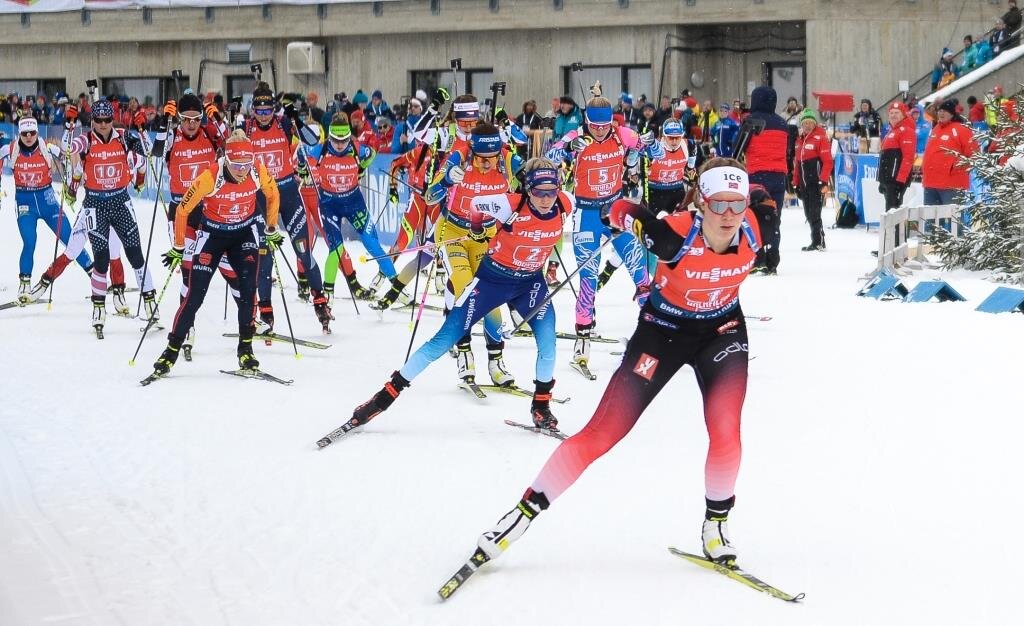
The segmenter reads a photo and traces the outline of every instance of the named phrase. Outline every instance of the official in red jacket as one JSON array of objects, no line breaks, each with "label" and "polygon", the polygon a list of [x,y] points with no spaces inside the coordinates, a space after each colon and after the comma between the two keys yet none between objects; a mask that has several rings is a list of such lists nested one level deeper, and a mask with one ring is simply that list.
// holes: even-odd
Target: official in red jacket
[{"label": "official in red jacket", "polygon": [[833,170],[833,161],[830,141],[823,127],[819,126],[814,111],[808,108],[800,114],[800,136],[796,143],[796,152],[793,170],[793,184],[803,203],[805,216],[810,225],[811,237],[811,244],[803,247],[802,251],[825,250],[825,245],[821,214],[824,190],[827,186]]},{"label": "official in red jacket", "polygon": [[903,102],[897,101],[890,106],[887,113],[890,129],[882,140],[878,174],[879,192],[884,195],[886,212],[902,205],[904,194],[909,185],[910,175],[916,154],[916,127],[907,107]]},{"label": "official in red jacket", "polygon": [[936,113],[936,123],[932,129],[924,151],[922,167],[925,205],[936,205],[953,204],[955,200],[955,192],[968,189],[970,184],[968,167],[960,161],[961,157],[970,157],[977,149],[972,130],[964,124],[962,119],[957,112],[957,101],[953,99],[942,102],[938,107]]}]

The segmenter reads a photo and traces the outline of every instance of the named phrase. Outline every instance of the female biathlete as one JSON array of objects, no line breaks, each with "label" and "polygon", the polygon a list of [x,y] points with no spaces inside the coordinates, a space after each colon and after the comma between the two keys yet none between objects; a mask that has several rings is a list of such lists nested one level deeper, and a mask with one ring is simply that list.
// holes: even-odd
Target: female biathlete
[{"label": "female biathlete", "polygon": [[266,209],[266,236],[274,236],[279,212],[279,198],[277,186],[267,167],[260,163],[254,168],[254,147],[242,130],[235,130],[227,140],[223,159],[202,172],[191,185],[178,206],[175,218],[173,247],[164,256],[164,263],[171,271],[183,259],[187,224],[192,211],[202,204],[201,228],[196,232],[197,239],[188,290],[176,313],[166,348],[154,364],[154,376],[166,376],[176,361],[181,347],[204,299],[214,272],[223,254],[227,256],[238,277],[238,342],[237,353],[240,369],[256,369],[260,365],[252,350],[252,338],[254,334],[254,304],[259,263],[271,263],[269,257],[259,255],[261,237],[257,223],[257,197],[262,194]]},{"label": "female biathlete", "polygon": [[[556,162],[567,162],[572,169],[572,179],[579,210],[576,216],[573,236],[574,252],[578,263],[585,264],[580,271],[580,282],[576,308],[576,330],[578,338],[574,347],[573,363],[586,367],[589,361],[590,335],[594,325],[594,305],[600,262],[599,250],[602,238],[611,236],[600,218],[622,193],[624,167],[636,168],[641,154],[653,159],[661,158],[663,151],[651,131],[640,135],[627,127],[612,128],[612,107],[608,99],[598,96],[587,102],[585,128],[569,132],[553,145],[546,156]],[[650,282],[643,249],[630,234],[614,240],[613,245],[626,264],[637,287],[637,300],[642,303]]]},{"label": "female biathlete", "polygon": [[[435,231],[435,241],[438,245],[449,274],[445,308],[452,309],[452,301],[461,298],[488,251],[488,242],[496,233],[495,220],[487,218],[479,230],[471,229],[473,200],[479,196],[507,193],[515,174],[521,167],[522,160],[504,143],[497,128],[487,123],[478,123],[471,132],[468,143],[461,145],[457,142],[427,194],[428,207],[446,198],[447,202]],[[500,332],[501,318],[499,309],[493,309],[484,319],[489,374],[494,384],[505,386],[514,385],[514,378],[506,369],[503,359],[504,341]],[[466,382],[475,382],[475,367],[470,341],[469,328],[457,344],[458,376]],[[457,98],[454,106],[460,106]]]},{"label": "female biathlete", "polygon": [[[552,248],[561,237],[565,218],[572,213],[574,201],[571,196],[559,190],[559,174],[555,164],[544,158],[534,158],[525,167],[525,194],[478,195],[472,201],[468,219],[470,232],[479,234],[494,227],[485,224],[496,222],[500,224],[476,273],[436,334],[419,348],[409,359],[371,399],[355,408],[346,430],[360,426],[387,409],[416,376],[469,333],[470,328],[488,312],[507,303],[525,317],[530,314],[546,299],[547,287],[542,270]],[[535,389],[531,409],[532,422],[540,428],[554,429],[558,422],[550,410],[555,353],[555,312],[549,303],[544,303],[528,322],[534,333],[537,350]]]},{"label": "female biathlete", "polygon": [[629,432],[649,403],[684,364],[692,365],[703,397],[705,420],[710,439],[705,469],[705,517],[702,530],[703,549],[708,558],[725,564],[736,560],[737,551],[728,538],[727,517],[734,503],[734,488],[741,458],[740,417],[746,390],[748,362],[746,329],[739,301],[739,288],[753,264],[759,244],[754,213],[747,208],[748,178],[742,164],[732,159],[714,158],[702,166],[696,197],[698,213],[680,212],[658,220],[645,207],[620,200],[612,206],[609,218],[612,227],[632,234],[660,259],[651,295],[641,310],[638,326],[630,340],[621,365],[613,375],[591,420],[580,432],[560,444],[518,505],[478,539],[478,558],[484,562],[499,555],[526,530],[533,518],[558,498],[592,462],[608,451]]},{"label": "female biathlete", "polygon": [[[23,246],[19,261],[19,300],[28,303],[36,242],[37,221],[42,220],[67,246],[71,228],[67,213],[63,211],[53,191],[51,171],[60,171],[57,167],[61,156],[59,147],[39,141],[37,120],[27,116],[18,121],[18,137],[9,144],[0,148],[0,168],[6,158],[10,160],[15,186],[16,219]],[[87,252],[82,250],[75,260],[87,273],[91,266],[91,260]]]}]

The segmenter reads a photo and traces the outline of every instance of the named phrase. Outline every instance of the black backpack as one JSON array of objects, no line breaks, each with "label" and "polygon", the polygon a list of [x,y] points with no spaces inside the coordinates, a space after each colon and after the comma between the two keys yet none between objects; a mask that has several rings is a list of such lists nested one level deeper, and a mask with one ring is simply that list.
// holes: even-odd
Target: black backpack
[{"label": "black backpack", "polygon": [[835,223],[835,227],[847,229],[856,227],[859,222],[856,205],[851,199],[846,198],[841,203],[837,212]]}]

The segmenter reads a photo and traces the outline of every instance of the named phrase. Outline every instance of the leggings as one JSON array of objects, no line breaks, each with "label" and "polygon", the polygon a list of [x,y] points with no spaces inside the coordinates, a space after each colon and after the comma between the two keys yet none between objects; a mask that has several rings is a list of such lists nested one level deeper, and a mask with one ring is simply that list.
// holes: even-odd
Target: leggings
[{"label": "leggings", "polygon": [[124,247],[125,256],[135,271],[137,283],[141,291],[145,292],[153,289],[150,273],[146,270],[137,223],[131,201],[126,189],[114,192],[96,192],[87,190],[83,203],[82,212],[89,227],[88,236],[95,256],[91,279],[93,296],[105,296],[107,288],[107,272],[111,256],[111,247],[110,234],[112,230]]},{"label": "leggings", "polygon": [[[34,264],[34,255],[37,239],[37,222],[41,220],[58,236],[63,244],[67,247],[72,229],[67,213],[63,212],[55,197],[52,186],[34,190],[15,189],[15,201],[17,212],[17,223],[23,246],[19,261],[19,274],[31,275]],[[92,262],[88,253],[81,249],[75,260],[84,269],[88,268]]]},{"label": "leggings", "polygon": [[[372,223],[369,220],[369,216],[363,195],[358,187],[346,194],[337,194],[321,191],[319,206],[328,245],[332,251],[343,245],[341,226],[341,219],[347,220],[358,233],[363,244],[370,256],[382,256],[384,252]],[[396,271],[392,261],[388,256],[376,261],[381,272],[390,279],[395,277]]]},{"label": "leggings", "polygon": [[[280,217],[284,230],[290,239],[298,261],[305,269],[311,289],[322,292],[323,284],[320,270],[311,254],[312,240],[309,232],[307,216],[298,187],[293,178],[277,181],[280,198]],[[272,256],[267,255],[268,262],[260,264],[258,271],[258,292],[260,301],[270,301],[272,289]],[[256,202],[263,202],[261,193]]]},{"label": "leggings", "polygon": [[727,500],[733,496],[741,458],[740,420],[747,384],[748,344],[743,315],[739,307],[726,315],[712,320],[669,322],[658,319],[645,307],[638,326],[629,342],[622,362],[612,377],[592,418],[580,432],[561,443],[546,463],[531,487],[534,492],[543,493],[551,503],[574,483],[591,463],[607,452],[631,430],[645,409],[663,387],[684,364],[692,365],[703,397],[704,417],[710,440],[705,466],[706,499],[718,501]]}]

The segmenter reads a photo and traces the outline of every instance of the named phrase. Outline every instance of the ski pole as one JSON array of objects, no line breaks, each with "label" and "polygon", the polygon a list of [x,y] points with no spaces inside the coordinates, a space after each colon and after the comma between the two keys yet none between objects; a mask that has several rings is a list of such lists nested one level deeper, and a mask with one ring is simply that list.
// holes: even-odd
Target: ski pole
[{"label": "ski pole", "polygon": [[574,287],[569,280],[569,275],[561,256],[557,246],[554,246],[553,250],[563,270],[566,275],[566,282],[570,282],[569,283],[570,288],[577,300],[579,297]]},{"label": "ski pole", "polygon": [[[152,242],[157,210],[161,199],[161,187],[163,171],[166,158],[161,158],[159,167],[156,172],[156,195],[151,220],[143,269],[143,281],[148,271],[148,263],[150,258]],[[143,300],[142,290],[140,288],[140,295],[136,315],[138,316],[141,311]],[[169,128],[170,120],[170,116],[165,113],[164,118],[165,128]],[[164,157],[166,157],[169,141],[165,141],[164,148]],[[140,128],[139,130],[140,136],[144,136],[145,131]],[[152,171],[152,165],[150,161],[150,167]]]},{"label": "ski pole", "polygon": [[[440,255],[439,251],[433,261],[430,272],[428,272],[428,281],[426,282],[419,306],[416,312],[415,321],[412,326],[412,330],[405,360],[408,361],[413,345],[414,341],[422,315],[424,309],[427,296],[430,286],[430,281],[429,279],[433,277]],[[417,279],[418,281],[419,271],[417,268]]]},{"label": "ski pole", "polygon": [[[61,239],[61,230],[63,219],[63,210],[67,185],[67,179],[68,173],[61,177],[64,179],[61,195],[60,205],[57,223],[56,236],[54,247],[53,259],[51,265],[56,262],[59,244]],[[52,296],[54,279],[50,285],[49,301],[47,304],[47,311],[51,311],[53,299]],[[66,150],[65,155],[67,165],[65,167],[70,168],[70,150]],[[39,146],[41,150],[46,149],[46,146]]]},{"label": "ski pole", "polygon": [[566,281],[560,284],[553,289],[537,307],[536,307],[517,325],[510,331],[502,333],[503,337],[510,338],[542,310],[551,300],[556,293],[589,263],[598,257],[604,247],[622,235],[626,231],[621,231],[603,242],[584,262],[580,263],[574,271],[568,275]]},{"label": "ski pole", "polygon": [[361,255],[358,259],[361,263],[365,263],[383,258],[394,257],[411,252],[416,252],[438,247],[453,243],[457,243],[469,239],[468,235],[441,242],[438,245],[432,242],[417,246],[412,246],[400,251],[388,253],[371,257]]},{"label": "ski pole", "polygon": [[225,287],[224,310],[224,316],[223,318],[226,323],[227,316],[228,304],[228,298],[229,286],[225,278]]},{"label": "ski pole", "polygon": [[288,308],[286,295],[284,290],[282,278],[279,269],[279,265],[277,262],[277,251],[275,247],[273,259],[274,267],[277,276],[281,295],[287,322],[295,356],[296,359],[301,358],[301,356],[298,351]]},{"label": "ski pole", "polygon": [[168,275],[156,301],[154,308],[154,316],[149,317],[145,328],[143,329],[142,336],[133,356],[129,362],[129,366],[134,366],[136,358],[139,352],[148,332],[155,324],[157,319],[155,315],[173,275],[177,264],[169,269]]},{"label": "ski pole", "polygon": [[[418,290],[418,285],[421,273],[419,259],[419,252],[417,252],[417,258],[415,259],[416,265],[416,271],[414,284],[413,299]],[[425,236],[427,217],[425,214],[421,220],[418,241],[423,241]],[[413,324],[413,312],[410,310],[410,324]],[[426,285],[425,287],[424,293],[426,293]],[[435,252],[435,260],[437,257]]]}]

